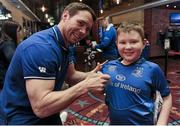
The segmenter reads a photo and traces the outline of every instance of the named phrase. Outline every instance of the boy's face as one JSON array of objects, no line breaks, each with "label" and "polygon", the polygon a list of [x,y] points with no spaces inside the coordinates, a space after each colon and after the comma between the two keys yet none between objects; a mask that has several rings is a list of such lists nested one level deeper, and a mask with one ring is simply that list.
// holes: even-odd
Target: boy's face
[{"label": "boy's face", "polygon": [[78,11],[77,14],[71,17],[70,16],[67,10],[63,15],[62,20],[64,23],[64,25],[62,33],[66,41],[72,44],[73,44],[80,41],[82,39],[86,37],[89,33],[92,27],[93,23],[93,19],[90,13],[91,12],[85,11]]},{"label": "boy's face", "polygon": [[142,39],[140,35],[137,31],[131,30],[133,31],[127,32],[121,32],[118,34],[117,41],[117,45],[119,53],[123,59],[122,62],[126,65],[128,65],[138,60],[138,59],[141,55],[143,49],[145,45],[144,46],[144,41]]}]

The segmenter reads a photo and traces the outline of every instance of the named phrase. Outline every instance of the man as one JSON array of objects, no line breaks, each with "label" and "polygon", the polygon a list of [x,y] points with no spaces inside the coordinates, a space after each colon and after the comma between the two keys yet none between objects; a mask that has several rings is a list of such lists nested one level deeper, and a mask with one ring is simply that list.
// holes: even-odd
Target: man
[{"label": "man", "polygon": [[110,23],[111,21],[110,22],[110,17],[105,17],[102,21],[102,27],[106,30],[103,33],[100,44],[94,45],[93,48],[96,49],[101,49],[103,51],[102,55],[104,60],[113,60],[118,58],[119,57],[116,45],[116,38],[117,38],[116,36],[117,32],[116,34],[116,29],[114,28],[112,23]]},{"label": "man", "polygon": [[[77,98],[81,95],[85,93],[90,90],[95,91],[102,91],[106,82],[109,80],[109,76],[104,74],[96,73],[97,68],[93,72],[87,73],[83,73],[75,70],[73,65],[69,65],[68,58],[68,50],[68,46],[77,42],[87,36],[96,18],[94,13],[92,9],[86,5],[82,3],[70,3],[64,10],[62,14],[61,19],[58,25],[46,30],[36,33],[30,37],[20,44],[17,48],[6,75],[4,87],[1,93],[0,102],[0,124],[12,125],[18,125],[23,124],[30,125],[37,124],[50,125],[54,124],[56,125],[60,124],[59,112],[65,108]],[[72,82],[77,84],[65,90],[61,91],[60,90],[64,80],[68,83]]]}]

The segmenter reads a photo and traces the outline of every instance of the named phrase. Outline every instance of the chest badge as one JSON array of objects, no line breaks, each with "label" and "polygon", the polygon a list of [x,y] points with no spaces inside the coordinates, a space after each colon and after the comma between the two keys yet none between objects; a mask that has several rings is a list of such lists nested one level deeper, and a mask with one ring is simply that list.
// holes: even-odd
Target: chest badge
[{"label": "chest badge", "polygon": [[140,78],[138,77],[142,77],[143,72],[143,68],[141,67],[136,67],[136,69],[132,72],[132,76],[133,74],[134,76]]}]

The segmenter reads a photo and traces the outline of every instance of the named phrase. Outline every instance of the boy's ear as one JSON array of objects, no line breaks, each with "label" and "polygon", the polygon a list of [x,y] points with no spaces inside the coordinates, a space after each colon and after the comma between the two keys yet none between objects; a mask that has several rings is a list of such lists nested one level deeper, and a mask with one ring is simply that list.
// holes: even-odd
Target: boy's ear
[{"label": "boy's ear", "polygon": [[144,39],[142,40],[143,44],[143,48],[145,48],[146,44],[146,41],[148,40]]}]

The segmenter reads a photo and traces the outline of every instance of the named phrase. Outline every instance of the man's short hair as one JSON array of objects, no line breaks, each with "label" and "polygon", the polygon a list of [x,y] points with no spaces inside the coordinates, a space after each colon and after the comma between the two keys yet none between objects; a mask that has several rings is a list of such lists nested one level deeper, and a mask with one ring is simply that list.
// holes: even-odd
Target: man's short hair
[{"label": "man's short hair", "polygon": [[87,5],[83,3],[79,2],[73,2],[71,3],[65,7],[64,11],[68,11],[70,15],[70,16],[74,16],[78,11],[87,11],[91,13],[91,14],[94,22],[96,19],[96,15],[92,8],[91,8]]}]

